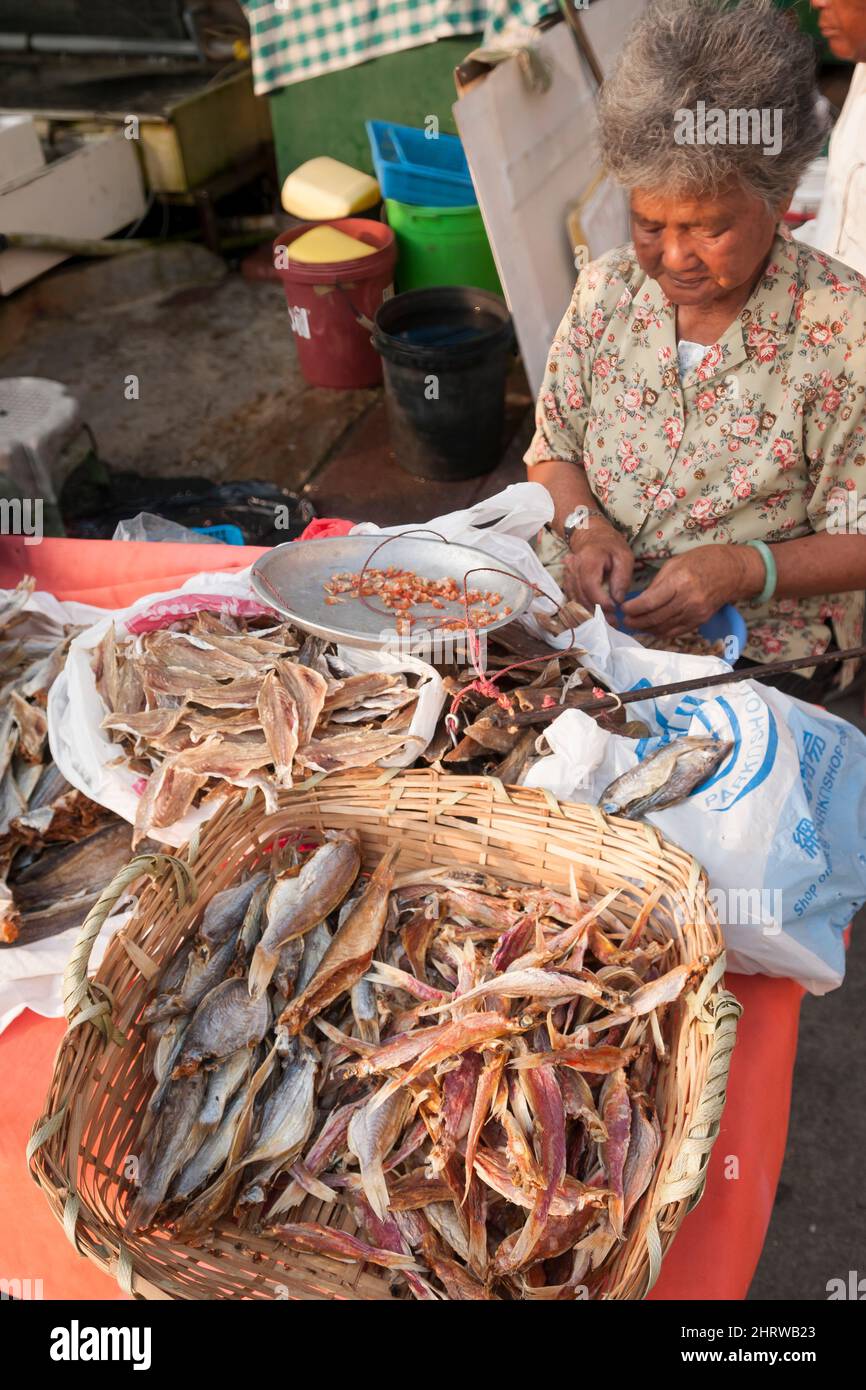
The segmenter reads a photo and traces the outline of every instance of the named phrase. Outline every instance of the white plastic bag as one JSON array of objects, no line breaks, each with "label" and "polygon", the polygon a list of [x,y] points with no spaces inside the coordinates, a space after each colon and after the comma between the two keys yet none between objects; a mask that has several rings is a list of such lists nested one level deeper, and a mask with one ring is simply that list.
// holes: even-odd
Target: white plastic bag
[{"label": "white plastic bag", "polygon": [[[66,664],[51,690],[48,703],[49,742],[54,759],[67,781],[132,824],[145,779],[118,760],[122,750],[100,726],[106,711],[97,690],[91,663],[92,653],[113,621],[116,625],[118,637],[155,630],[202,608],[242,615],[273,614],[251,591],[248,570],[230,573],[210,572],[191,576],[179,590],[143,597],[125,610],[105,614],[72,642]],[[351,670],[407,671],[419,675],[423,681],[404,750],[378,763],[389,768],[409,765],[426,747],[432,737],[446,697],[441,678],[432,667],[412,656],[339,648],[338,655]],[[214,814],[222,802],[216,797],[167,828],[151,829],[151,836],[175,847],[184,844],[194,829]],[[238,779],[241,785],[251,785],[249,779]]]},{"label": "white plastic bag", "polygon": [[[62,975],[79,929],[71,928],[63,933],[31,942],[16,944],[14,948],[0,951],[0,1034],[27,1007],[42,1016],[59,1017],[63,1014]],[[33,591],[24,605],[24,611],[40,613],[62,624],[91,624],[102,616],[105,610],[75,601],[62,601],[46,591]],[[128,912],[120,912],[106,920],[94,948],[90,966],[95,969],[100,962],[109,937],[128,919]],[[10,591],[0,591],[1,597]]]},{"label": "white plastic bag", "polygon": [[[866,897],[866,737],[846,721],[758,683],[745,681],[727,686],[629,704],[629,717],[645,721],[654,736],[638,741],[605,732],[583,711],[569,709],[551,723],[545,735],[552,752],[529,769],[525,785],[545,787],[561,798],[596,804],[609,783],[663,744],[682,736],[715,734],[734,745],[732,753],[712,777],[681,804],[646,816],[664,835],[692,854],[707,871],[711,897],[727,940],[729,969],[793,978],[812,993],[821,994],[840,985],[844,974],[843,930]],[[719,660],[648,650],[609,626],[600,610],[574,632],[576,643],[586,650],[584,665],[611,687],[623,691],[706,675],[727,669]]]}]

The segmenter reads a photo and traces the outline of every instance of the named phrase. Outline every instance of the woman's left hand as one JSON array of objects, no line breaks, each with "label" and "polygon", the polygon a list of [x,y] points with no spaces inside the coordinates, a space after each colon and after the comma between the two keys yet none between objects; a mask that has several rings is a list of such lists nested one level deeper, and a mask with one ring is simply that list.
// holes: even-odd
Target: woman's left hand
[{"label": "woman's left hand", "polygon": [[732,544],[712,544],[697,547],[666,560],[645,591],[622,605],[622,612],[631,631],[671,637],[693,632],[724,605],[755,597],[763,588],[765,575],[762,557],[752,546]]}]

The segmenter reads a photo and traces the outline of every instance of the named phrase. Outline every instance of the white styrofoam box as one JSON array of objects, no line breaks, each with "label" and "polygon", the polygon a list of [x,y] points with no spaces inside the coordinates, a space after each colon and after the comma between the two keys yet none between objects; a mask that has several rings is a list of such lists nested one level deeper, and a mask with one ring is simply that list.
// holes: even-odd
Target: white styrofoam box
[{"label": "white styrofoam box", "polygon": [[[462,96],[452,108],[467,156],[499,274],[510,308],[531,389],[538,391],[552,340],[571,297],[577,273],[566,229],[567,212],[577,202],[586,201],[580,217],[592,259],[629,239],[628,206],[625,194],[608,181],[601,181],[596,125],[596,85],[571,33],[560,24],[538,36],[536,47],[550,69],[552,81],[546,93],[528,92],[516,62],[504,62]],[[606,0],[605,5],[592,6],[581,17],[603,70],[609,71],[628,23],[642,11],[644,0]],[[590,26],[594,14],[609,9],[612,14]]]},{"label": "white styrofoam box", "polygon": [[[86,142],[81,148],[0,189],[0,232],[39,233],[73,237],[102,238],[139,219],[145,211],[146,197],[135,143],[118,134]],[[67,258],[61,253],[13,248],[0,253],[0,294],[6,295]]]},{"label": "white styrofoam box", "polygon": [[609,76],[621,47],[626,31],[645,8],[646,0],[604,0],[604,4],[590,4],[587,10],[579,12],[584,31],[598,61],[605,79]]},{"label": "white styrofoam box", "polygon": [[27,114],[0,115],[0,187],[21,177],[37,171],[46,162],[33,119]]}]

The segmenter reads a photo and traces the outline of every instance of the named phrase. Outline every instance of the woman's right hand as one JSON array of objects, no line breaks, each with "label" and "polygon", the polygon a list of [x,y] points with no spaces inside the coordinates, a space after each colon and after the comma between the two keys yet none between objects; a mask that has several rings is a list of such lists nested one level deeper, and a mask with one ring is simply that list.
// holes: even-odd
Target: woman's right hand
[{"label": "woman's right hand", "polygon": [[572,534],[570,552],[566,558],[565,593],[591,611],[599,603],[609,621],[613,618],[615,607],[625,600],[634,567],[634,556],[625,538],[605,518],[591,518],[585,531]]}]

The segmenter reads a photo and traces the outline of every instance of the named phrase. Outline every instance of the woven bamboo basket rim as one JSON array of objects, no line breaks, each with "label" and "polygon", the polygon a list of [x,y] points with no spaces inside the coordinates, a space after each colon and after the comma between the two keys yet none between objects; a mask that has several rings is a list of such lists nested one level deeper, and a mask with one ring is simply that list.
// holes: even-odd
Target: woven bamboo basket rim
[{"label": "woven bamboo basket rim", "polygon": [[[64,1003],[68,1026],[57,1053],[48,1095],[27,1147],[28,1167],[75,1248],[137,1298],[385,1299],[392,1296],[390,1271],[287,1250],[272,1238],[223,1220],[199,1245],[186,1244],[167,1231],[125,1232],[123,1211],[132,1185],[124,1173],[151,1085],[142,1068],[143,1036],[135,1024],[165,960],[194,928],[207,901],[255,863],[265,863],[283,833],[353,826],[360,832],[364,865],[369,868],[396,838],[401,844],[398,873],[447,865],[479,868],[516,883],[567,889],[573,880],[582,896],[621,888],[611,908],[626,927],[653,895],[644,930],[659,939],[672,938],[669,963],[701,961],[705,969],[698,983],[668,1009],[668,1060],[660,1067],[656,1098],[663,1138],[653,1178],[629,1217],[626,1239],[587,1279],[594,1299],[640,1299],[652,1288],[679,1224],[703,1194],[709,1155],[719,1130],[740,1005],[723,984],[725,959],[721,931],[707,895],[707,879],[691,855],[664,839],[650,824],[606,816],[595,807],[560,801],[548,791],[504,786],[494,778],[442,774],[435,770],[373,771],[315,777],[279,795],[277,811],[266,814],[257,789],[232,797],[177,853],[137,856],[108,884],[80,930],[64,979]],[[138,900],[131,919],[115,934],[93,979],[86,974],[92,946],[109,912],[134,888]],[[296,1218],[356,1230],[348,1209],[307,1197]]]}]

